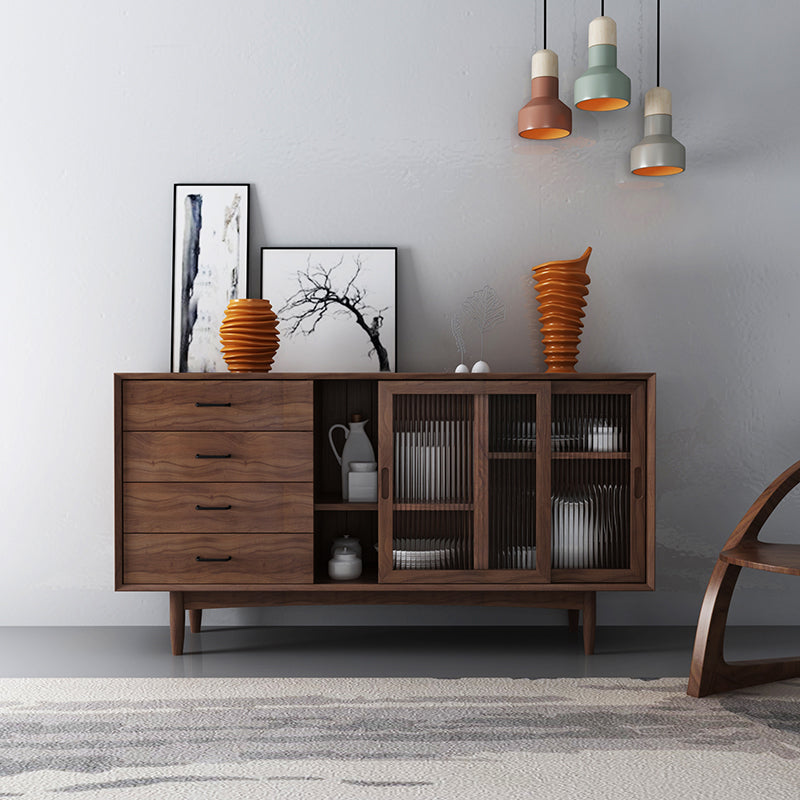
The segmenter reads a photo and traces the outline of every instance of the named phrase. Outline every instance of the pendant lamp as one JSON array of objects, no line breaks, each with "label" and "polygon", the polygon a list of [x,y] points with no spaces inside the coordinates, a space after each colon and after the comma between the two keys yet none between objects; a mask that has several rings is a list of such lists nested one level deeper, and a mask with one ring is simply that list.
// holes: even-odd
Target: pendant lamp
[{"label": "pendant lamp", "polygon": [[558,59],[557,54],[547,48],[546,29],[547,4],[544,0],[544,26],[543,49],[536,51],[532,58],[531,101],[520,110],[518,116],[518,133],[522,138],[543,140],[563,138],[570,135],[572,128],[572,118],[571,109],[559,100]]},{"label": "pendant lamp", "polygon": [[649,176],[666,176],[682,173],[685,169],[685,147],[672,136],[672,110],[671,91],[660,86],[660,0],[657,0],[657,74],[656,87],[646,92],[644,108],[644,138],[631,150],[630,159],[631,172],[638,175]]},{"label": "pendant lamp", "polygon": [[601,2],[601,16],[596,18],[590,23],[588,41],[588,69],[574,83],[574,103],[579,109],[591,111],[608,111],[620,109],[628,106],[630,102],[631,86],[630,78],[617,68],[617,43],[616,24],[613,19],[604,15],[604,2]]}]

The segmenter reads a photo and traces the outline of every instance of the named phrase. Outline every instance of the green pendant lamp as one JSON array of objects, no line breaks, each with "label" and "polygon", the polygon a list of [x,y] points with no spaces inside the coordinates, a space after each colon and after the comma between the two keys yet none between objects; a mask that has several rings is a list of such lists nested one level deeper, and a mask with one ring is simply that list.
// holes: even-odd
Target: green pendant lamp
[{"label": "green pendant lamp", "polygon": [[630,104],[631,88],[630,78],[617,68],[617,45],[616,24],[614,20],[604,15],[604,0],[601,4],[601,16],[594,19],[589,25],[588,69],[574,83],[574,102],[577,108],[590,111],[609,111],[624,108]]},{"label": "green pendant lamp", "polygon": [[535,52],[532,58],[531,101],[520,110],[518,116],[518,133],[522,138],[542,140],[563,138],[569,136],[572,130],[572,116],[571,109],[559,100],[558,58],[555,52],[547,49],[546,28],[547,4],[544,0],[544,26],[543,49]]},{"label": "green pendant lamp", "polygon": [[660,86],[660,0],[657,0],[657,76],[656,87],[646,92],[644,108],[644,138],[631,150],[630,159],[631,173],[644,176],[666,176],[682,173],[685,169],[685,147],[672,136],[672,110],[671,91]]}]

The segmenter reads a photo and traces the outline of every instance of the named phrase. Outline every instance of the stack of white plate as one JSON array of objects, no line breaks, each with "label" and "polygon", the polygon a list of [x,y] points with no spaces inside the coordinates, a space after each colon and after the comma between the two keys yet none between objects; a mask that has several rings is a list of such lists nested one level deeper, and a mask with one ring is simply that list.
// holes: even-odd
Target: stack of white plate
[{"label": "stack of white plate", "polygon": [[612,568],[624,566],[626,555],[623,551],[622,531],[624,530],[622,505],[626,496],[621,487],[608,485],[591,485],[583,493],[552,497],[552,567],[558,569]]},{"label": "stack of white plate", "polygon": [[461,421],[430,421],[418,423],[423,430],[397,431],[394,436],[394,448],[395,496],[399,502],[438,502],[457,499],[468,496],[471,479],[471,438],[465,423]]},{"label": "stack of white plate", "polygon": [[458,545],[455,540],[438,538],[432,539],[397,538],[394,543],[393,556],[393,569],[450,569],[455,567]]},{"label": "stack of white plate", "polygon": [[551,447],[554,452],[574,452],[580,450],[580,440],[578,436],[566,434],[553,434],[551,438]]},{"label": "stack of white plate", "polygon": [[527,569],[531,570],[536,569],[536,550],[535,546],[512,546],[506,548],[501,551],[500,566],[507,569]]},{"label": "stack of white plate", "polygon": [[516,420],[507,423],[505,433],[501,438],[500,445],[502,450],[507,450],[513,452],[525,452],[535,450],[536,434],[536,422]]}]

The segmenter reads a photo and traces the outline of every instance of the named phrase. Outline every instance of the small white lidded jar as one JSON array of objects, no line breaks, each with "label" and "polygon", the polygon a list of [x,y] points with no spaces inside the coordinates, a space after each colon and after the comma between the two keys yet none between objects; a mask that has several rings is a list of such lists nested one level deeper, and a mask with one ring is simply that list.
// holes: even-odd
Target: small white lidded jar
[{"label": "small white lidded jar", "polygon": [[334,580],[352,580],[357,578],[361,575],[362,569],[362,561],[356,552],[347,547],[336,548],[334,556],[328,561],[328,573],[330,578]]},{"label": "small white lidded jar", "polygon": [[361,556],[362,552],[362,547],[358,538],[349,534],[344,534],[335,539],[331,547],[331,555],[335,555],[337,551],[346,548],[356,553],[356,555]]}]

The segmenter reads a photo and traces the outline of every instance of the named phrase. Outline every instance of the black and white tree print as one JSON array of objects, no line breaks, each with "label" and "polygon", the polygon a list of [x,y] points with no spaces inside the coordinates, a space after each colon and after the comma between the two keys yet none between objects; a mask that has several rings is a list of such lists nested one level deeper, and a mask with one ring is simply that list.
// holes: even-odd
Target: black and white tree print
[{"label": "black and white tree print", "polygon": [[344,255],[328,265],[308,256],[305,269],[296,271],[296,291],[287,298],[277,312],[279,319],[288,324],[287,336],[301,334],[308,337],[315,333],[324,318],[337,316],[349,319],[363,331],[368,348],[368,356],[377,358],[380,371],[391,371],[389,352],[382,339],[386,313],[392,306],[372,306],[370,294],[363,279],[364,262],[362,254],[354,254],[349,261]]}]

